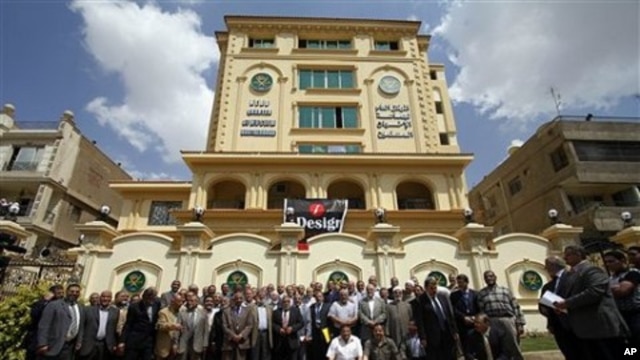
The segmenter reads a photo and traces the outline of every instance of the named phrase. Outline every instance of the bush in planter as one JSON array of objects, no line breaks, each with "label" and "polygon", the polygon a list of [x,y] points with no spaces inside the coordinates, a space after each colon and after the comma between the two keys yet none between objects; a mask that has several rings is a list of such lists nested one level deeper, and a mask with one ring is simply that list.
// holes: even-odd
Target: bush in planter
[{"label": "bush in planter", "polygon": [[25,352],[21,346],[28,326],[30,321],[30,313],[31,305],[40,298],[48,291],[49,284],[41,284],[38,286],[20,286],[15,294],[5,297],[0,303],[0,359],[7,360],[23,360],[25,356]]}]

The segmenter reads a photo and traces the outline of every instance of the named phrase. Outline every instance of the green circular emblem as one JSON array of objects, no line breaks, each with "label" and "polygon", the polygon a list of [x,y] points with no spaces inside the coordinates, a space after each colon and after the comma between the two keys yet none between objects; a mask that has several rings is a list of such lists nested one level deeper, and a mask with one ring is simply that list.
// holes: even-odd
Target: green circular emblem
[{"label": "green circular emblem", "polygon": [[273,79],[269,74],[265,73],[259,73],[254,75],[251,80],[250,85],[252,89],[258,92],[264,92],[269,91],[273,84]]},{"label": "green circular emblem", "polygon": [[543,280],[541,276],[537,271],[529,270],[524,272],[521,278],[521,284],[528,290],[532,291],[536,291],[540,290],[543,285]]},{"label": "green circular emblem", "polygon": [[137,293],[144,288],[146,281],[146,276],[140,270],[136,270],[127,274],[124,279],[124,289],[130,293]]},{"label": "green circular emblem", "polygon": [[349,280],[348,275],[341,271],[333,271],[329,276],[329,281],[331,281],[335,284],[339,284],[343,282],[348,282]]},{"label": "green circular emblem", "polygon": [[232,291],[235,291],[236,286],[240,286],[244,287],[248,282],[248,278],[246,274],[244,272],[237,270],[228,275],[227,282]]},{"label": "green circular emblem", "polygon": [[433,271],[428,274],[428,277],[432,277],[436,279],[439,286],[447,287],[447,278],[442,272],[438,271]]}]

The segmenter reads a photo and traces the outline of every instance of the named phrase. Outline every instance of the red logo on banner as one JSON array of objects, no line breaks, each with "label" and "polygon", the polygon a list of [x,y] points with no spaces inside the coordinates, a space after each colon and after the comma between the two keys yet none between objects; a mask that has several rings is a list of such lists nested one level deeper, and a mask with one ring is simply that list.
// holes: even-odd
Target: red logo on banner
[{"label": "red logo on banner", "polygon": [[326,210],[323,204],[321,203],[313,203],[309,205],[309,213],[315,218],[319,218],[325,215]]}]

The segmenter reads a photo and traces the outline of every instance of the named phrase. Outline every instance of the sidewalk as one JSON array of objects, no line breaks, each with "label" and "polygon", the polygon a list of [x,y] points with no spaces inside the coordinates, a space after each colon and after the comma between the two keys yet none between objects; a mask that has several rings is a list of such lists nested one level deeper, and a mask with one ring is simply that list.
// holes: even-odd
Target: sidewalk
[{"label": "sidewalk", "polygon": [[553,350],[549,351],[545,351],[529,352],[523,354],[525,360],[564,360],[563,356],[559,350]]}]

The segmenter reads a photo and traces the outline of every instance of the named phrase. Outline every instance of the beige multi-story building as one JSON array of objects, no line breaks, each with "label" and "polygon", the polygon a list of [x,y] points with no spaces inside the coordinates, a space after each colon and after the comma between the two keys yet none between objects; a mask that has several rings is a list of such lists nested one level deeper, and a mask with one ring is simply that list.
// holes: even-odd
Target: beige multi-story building
[{"label": "beige multi-story building", "polygon": [[628,212],[636,219],[640,219],[640,124],[637,118],[589,118],[590,122],[583,118],[561,116],[541,126],[523,145],[511,148],[509,156],[469,192],[469,201],[481,223],[493,226],[497,236],[512,232],[540,233],[551,223],[547,212],[554,208],[558,214],[557,221],[584,229],[580,237],[585,245],[605,241],[624,227],[621,213]]},{"label": "beige multi-story building", "polygon": [[[540,284],[545,277],[543,261],[567,236],[555,236],[553,240],[524,233],[491,240],[491,228],[464,223],[463,210],[468,207],[464,171],[473,156],[461,152],[456,139],[456,128],[442,65],[430,63],[426,54],[431,37],[419,34],[420,21],[226,16],[227,31],[215,33],[221,54],[207,147],[201,151],[184,151],[183,158],[193,174],[191,182],[112,182],[111,187],[124,198],[117,229],[98,222],[77,225],[87,238],[82,247],[75,249],[84,272],[81,279],[88,292],[104,289],[138,291],[145,285],[166,289],[174,279],[201,285],[248,282],[254,285],[324,282],[331,278],[357,280],[376,274],[381,285],[388,286],[391,277],[425,279],[430,273],[444,279],[451,273],[468,273],[474,287],[483,287],[482,273],[494,268],[502,284],[511,287],[532,320],[537,312],[538,290],[521,284],[532,277]],[[286,222],[283,209],[284,199],[347,199],[349,208],[341,232],[317,235],[306,239],[306,246],[298,246],[306,231],[299,223]],[[386,221],[374,218],[374,209],[386,208]],[[543,329],[542,321],[532,321],[532,328]],[[194,218],[194,209],[205,211]]]},{"label": "beige multi-story building", "polygon": [[110,160],[94,143],[83,136],[76,125],[73,113],[66,110],[59,121],[36,122],[20,121],[16,118],[16,111],[12,105],[6,104],[0,114],[0,197],[8,202],[18,202],[21,207],[16,221],[32,234],[23,245],[37,257],[40,249],[47,247],[51,250],[57,249],[66,249],[78,245],[80,233],[74,227],[76,223],[92,220],[98,216],[101,206],[106,205],[114,209],[107,221],[115,226],[119,216],[122,203],[120,195],[109,187],[109,181],[131,180],[130,176],[117,164]]}]

